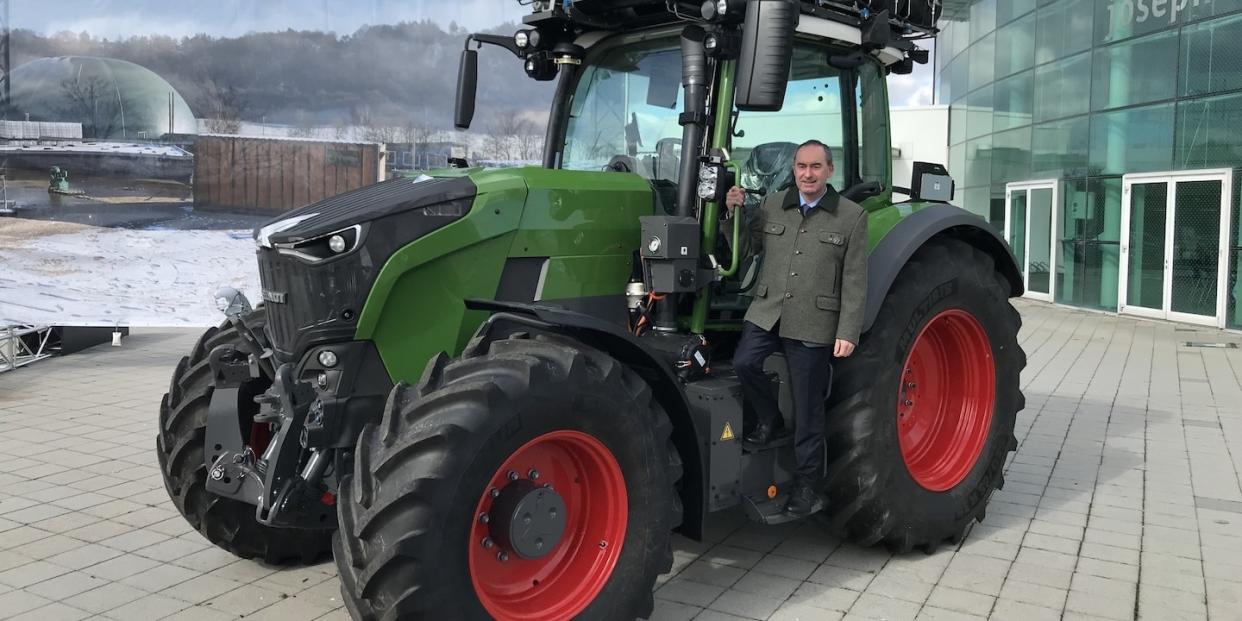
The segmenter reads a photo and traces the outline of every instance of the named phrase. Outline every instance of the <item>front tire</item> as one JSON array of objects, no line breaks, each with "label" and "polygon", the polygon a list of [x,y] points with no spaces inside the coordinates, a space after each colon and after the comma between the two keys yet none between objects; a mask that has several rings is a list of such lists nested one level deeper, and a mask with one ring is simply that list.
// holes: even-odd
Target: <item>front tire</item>
[{"label": "front tire", "polygon": [[826,483],[830,520],[850,540],[863,545],[882,543],[898,553],[917,547],[931,553],[945,540],[960,541],[975,521],[982,521],[990,494],[1003,485],[1004,459],[1018,446],[1013,432],[1017,412],[1025,406],[1018,379],[1027,359],[1017,341],[1021,318],[1009,302],[1009,286],[989,255],[957,239],[935,239],[918,250],[896,279],[875,322],[855,356],[838,362],[836,383],[830,400],[826,434],[829,462]]},{"label": "front tire", "polygon": [[[157,441],[157,455],[166,489],[176,508],[191,525],[213,544],[245,559],[256,558],[270,564],[283,564],[292,562],[311,563],[323,557],[330,548],[331,530],[304,530],[271,528],[258,522],[255,517],[255,506],[214,495],[206,490],[207,470],[204,453],[204,445],[208,410],[215,388],[207,358],[211,351],[220,345],[232,345],[243,351],[243,337],[232,324],[227,321],[218,328],[210,328],[201,335],[189,355],[180,360],[173,374],[169,390],[161,400]],[[249,381],[238,394],[237,410],[239,417],[253,416],[257,409],[252,397],[264,392],[271,384],[270,377]],[[245,318],[246,326],[261,334],[266,315],[264,309],[257,309]]]},{"label": "front tire", "polygon": [[[343,482],[338,505],[340,528],[333,544],[345,601],[355,619],[631,619],[651,614],[653,581],[672,566],[670,530],[681,521],[681,507],[674,487],[683,469],[670,440],[672,426],[645,381],[605,353],[560,336],[518,334],[451,362],[443,355],[431,361],[417,388],[399,384],[390,394],[381,424],[367,426],[360,437],[353,477]],[[546,553],[537,538],[520,539],[509,526],[530,515],[507,509],[519,500],[553,514],[548,507],[564,506],[564,525]]]}]

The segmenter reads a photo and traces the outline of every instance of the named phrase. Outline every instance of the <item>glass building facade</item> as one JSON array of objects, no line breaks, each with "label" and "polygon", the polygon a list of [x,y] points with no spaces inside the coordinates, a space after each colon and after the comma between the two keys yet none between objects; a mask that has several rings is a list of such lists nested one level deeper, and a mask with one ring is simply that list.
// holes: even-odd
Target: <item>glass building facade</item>
[{"label": "glass building facade", "polygon": [[1242,244],[1238,205],[1242,160],[1242,0],[974,0],[956,21],[945,21],[937,42],[936,100],[950,106],[949,170],[958,183],[957,203],[1003,229],[1023,270],[1029,296],[1060,303],[1242,329],[1239,278]]}]

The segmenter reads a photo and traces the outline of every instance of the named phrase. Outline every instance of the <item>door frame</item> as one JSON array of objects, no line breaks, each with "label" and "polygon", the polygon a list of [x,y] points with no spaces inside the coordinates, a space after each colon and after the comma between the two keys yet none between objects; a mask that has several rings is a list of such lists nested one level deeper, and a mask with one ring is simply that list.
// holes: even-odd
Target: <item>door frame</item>
[{"label": "door frame", "polygon": [[[1056,282],[1056,266],[1060,206],[1059,201],[1059,179],[1042,179],[1007,183],[1005,187],[1005,239],[1012,246],[1014,242],[1012,238],[1011,205],[1012,194],[1020,191],[1026,193],[1025,215],[1026,223],[1023,245],[1023,264],[1019,266],[1022,272],[1024,297],[1050,302],[1054,301]],[[1030,216],[1031,206],[1030,190],[1052,189],[1052,207],[1049,236],[1049,293],[1032,292],[1029,287],[1031,220]]]},{"label": "door frame", "polygon": [[[1229,239],[1232,210],[1232,168],[1134,173],[1123,175],[1121,227],[1121,252],[1119,258],[1119,272],[1118,313],[1224,328],[1227,308],[1227,279]],[[1176,183],[1195,181],[1221,181],[1220,233],[1218,243],[1217,288],[1215,316],[1194,315],[1171,310],[1173,246],[1176,203]],[[1166,195],[1165,238],[1162,295],[1162,308],[1158,309],[1127,305],[1128,291],[1130,226],[1132,206],[1132,185],[1137,184],[1150,184],[1164,182],[1167,188]]]}]

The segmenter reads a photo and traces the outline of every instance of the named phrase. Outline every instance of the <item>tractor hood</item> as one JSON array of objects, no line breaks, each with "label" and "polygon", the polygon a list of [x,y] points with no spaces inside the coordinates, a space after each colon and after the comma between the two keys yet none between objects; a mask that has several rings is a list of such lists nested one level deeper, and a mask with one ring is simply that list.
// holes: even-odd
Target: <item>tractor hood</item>
[{"label": "tractor hood", "polygon": [[319,238],[379,220],[405,215],[446,216],[462,216],[467,212],[478,190],[468,177],[436,178],[424,175],[414,178],[397,178],[334,196],[283,214],[258,228],[253,234],[259,246],[267,248],[295,248]]}]

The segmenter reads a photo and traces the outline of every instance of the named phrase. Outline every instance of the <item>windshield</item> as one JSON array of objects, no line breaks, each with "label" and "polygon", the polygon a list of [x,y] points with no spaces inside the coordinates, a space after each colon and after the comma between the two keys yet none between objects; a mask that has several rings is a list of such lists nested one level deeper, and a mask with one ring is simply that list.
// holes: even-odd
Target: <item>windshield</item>
[{"label": "windshield", "polygon": [[573,97],[567,129],[562,168],[578,170],[602,170],[611,163],[623,162],[627,168],[649,180],[677,181],[682,127],[677,123],[683,97],[680,81],[681,55],[676,38],[670,38],[616,47],[601,54],[584,70]]}]

